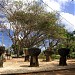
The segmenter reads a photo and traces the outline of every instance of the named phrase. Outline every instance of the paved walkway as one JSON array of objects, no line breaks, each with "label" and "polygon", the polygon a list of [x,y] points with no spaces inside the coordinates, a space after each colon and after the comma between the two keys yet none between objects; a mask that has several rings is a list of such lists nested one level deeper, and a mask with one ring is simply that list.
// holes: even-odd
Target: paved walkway
[{"label": "paved walkway", "polygon": [[27,67],[31,64],[28,62],[24,62],[24,60],[22,59],[11,59],[13,60],[9,60],[5,62],[4,63],[3,68],[0,68],[0,75],[3,74],[10,74],[21,73],[25,73],[38,72],[45,71],[58,70],[66,69],[75,68],[75,59],[67,60],[67,64],[69,65],[65,66],[58,66],[59,62],[60,61],[56,60],[49,62],[45,62],[41,60],[39,60],[39,67]]}]

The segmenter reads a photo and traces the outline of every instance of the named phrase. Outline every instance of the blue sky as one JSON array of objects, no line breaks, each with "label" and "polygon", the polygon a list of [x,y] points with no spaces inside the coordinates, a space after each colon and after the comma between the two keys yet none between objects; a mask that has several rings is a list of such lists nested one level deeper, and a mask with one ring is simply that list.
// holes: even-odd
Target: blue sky
[{"label": "blue sky", "polygon": [[75,11],[74,4],[75,6],[74,1],[69,1],[68,3],[67,1],[64,7],[63,12],[71,14],[75,15],[74,14],[74,9]]},{"label": "blue sky", "polygon": [[[72,0],[36,0],[36,1],[40,1],[42,3],[42,1],[47,4],[48,6],[46,6],[47,11],[50,11],[51,12],[51,11],[58,11],[63,18],[62,19],[62,23],[65,24],[65,27],[68,31],[72,31],[75,30],[75,0],[72,1]],[[7,47],[10,46],[12,43],[10,39],[8,36],[6,36],[6,34],[4,33],[4,44]],[[0,24],[1,22],[7,22],[7,19],[6,19],[5,15],[3,15],[3,13],[0,11]],[[1,37],[2,36],[2,33],[0,33],[0,46],[2,43],[1,42],[2,42],[2,37]],[[34,1],[33,0],[28,0],[28,2]],[[26,2],[26,0],[21,0],[21,1],[25,1]],[[16,1],[20,1],[20,0],[16,0]],[[48,6],[50,6],[48,7]],[[65,19],[67,19],[65,20]],[[51,9],[50,9],[51,8]],[[53,10],[52,9],[53,9]],[[66,21],[67,20],[67,21]],[[8,26],[9,27],[9,26]]]}]

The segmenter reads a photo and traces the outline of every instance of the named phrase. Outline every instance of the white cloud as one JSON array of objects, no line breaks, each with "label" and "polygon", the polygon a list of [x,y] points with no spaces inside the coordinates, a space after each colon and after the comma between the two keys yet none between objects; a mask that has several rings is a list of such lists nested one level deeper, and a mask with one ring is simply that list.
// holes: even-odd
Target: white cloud
[{"label": "white cloud", "polygon": [[73,0],[57,0],[57,2],[61,3],[59,4],[64,4],[64,3],[72,1]]},{"label": "white cloud", "polygon": [[10,23],[4,23],[4,27],[5,25],[7,29],[10,29]]},{"label": "white cloud", "polygon": [[[60,13],[63,18],[65,18],[66,20],[62,19],[63,24],[65,24],[66,29],[70,30],[71,31],[75,30],[75,21],[74,20],[75,20],[75,16],[71,14],[68,13],[65,13],[65,12],[61,12],[62,11],[62,8],[64,8],[64,6],[67,2],[72,2],[72,0],[43,0],[44,3],[46,3],[47,5],[49,5],[47,6],[47,10],[51,12],[51,11],[60,11]],[[26,4],[27,2],[29,3],[33,1],[40,1],[40,0],[16,0],[16,1],[24,1]],[[10,28],[10,25],[9,24],[7,24],[7,28],[9,29]],[[0,18],[1,21],[2,19]],[[4,21],[5,19],[3,19]],[[63,7],[62,6],[63,5]],[[68,20],[66,21],[66,20]],[[75,1],[75,0],[74,1]],[[49,7],[48,6],[49,6]],[[68,21],[68,22],[67,21]],[[71,23],[71,24],[70,24]]]},{"label": "white cloud", "polygon": [[62,22],[64,25],[65,23],[66,30],[67,28],[70,32],[71,31],[75,30],[75,16],[71,14],[62,12],[62,13],[59,14],[63,17]]},{"label": "white cloud", "polygon": [[[50,7],[51,8],[55,11],[60,11],[60,15],[63,17],[62,22],[64,25],[65,23],[65,27],[68,31],[72,31],[75,30],[75,23],[74,19],[75,21],[75,16],[71,14],[63,12],[61,12],[64,7],[65,9],[65,5],[69,2],[72,2],[72,0],[43,0],[45,4],[46,3],[50,8],[47,7],[47,10],[50,11],[51,11]],[[65,19],[66,19],[66,20],[65,21]],[[75,1],[75,0],[74,0],[74,1]]]},{"label": "white cloud", "polygon": [[[66,7],[64,6],[71,2],[74,3],[75,3],[75,0],[71,1],[73,0],[41,0],[54,10],[58,11],[62,11],[61,10]],[[49,11],[52,11],[50,10],[52,9],[48,8]]]},{"label": "white cloud", "polygon": [[11,23],[7,22],[2,24],[8,29],[11,29],[13,32],[15,29],[15,25],[12,24],[12,21]]},{"label": "white cloud", "polygon": [[44,3],[48,5],[47,8],[48,11],[60,11],[61,9],[60,8],[60,4],[57,2],[53,0],[49,1],[51,0],[43,0]]},{"label": "white cloud", "polygon": [[71,1],[73,0],[54,0],[56,1],[60,4],[61,8],[61,9],[65,9],[65,6],[69,4],[67,3],[75,3],[75,0]]},{"label": "white cloud", "polygon": [[18,39],[19,37],[19,40],[23,39],[23,35],[22,37],[19,33]]},{"label": "white cloud", "polygon": [[7,18],[5,16],[4,18],[0,18],[0,22],[1,20],[2,22],[7,21]]},{"label": "white cloud", "polygon": [[[0,46],[2,46],[2,42],[0,42]],[[4,43],[3,46],[6,46]]]}]

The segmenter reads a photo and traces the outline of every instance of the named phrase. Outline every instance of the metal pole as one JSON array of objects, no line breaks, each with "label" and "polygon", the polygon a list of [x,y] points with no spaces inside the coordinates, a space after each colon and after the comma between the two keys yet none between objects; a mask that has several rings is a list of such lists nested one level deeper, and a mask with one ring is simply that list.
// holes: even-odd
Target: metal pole
[{"label": "metal pole", "polygon": [[2,31],[2,47],[4,43],[4,36]]}]

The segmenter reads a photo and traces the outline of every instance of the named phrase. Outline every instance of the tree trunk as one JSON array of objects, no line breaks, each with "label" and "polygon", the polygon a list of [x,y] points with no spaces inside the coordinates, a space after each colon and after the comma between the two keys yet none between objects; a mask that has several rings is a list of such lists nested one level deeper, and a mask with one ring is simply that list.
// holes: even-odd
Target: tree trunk
[{"label": "tree trunk", "polygon": [[66,66],[67,65],[66,60],[66,56],[63,57],[63,56],[60,57],[59,66]]},{"label": "tree trunk", "polygon": [[26,57],[25,55],[25,60],[23,61],[29,61],[29,55],[27,55]]},{"label": "tree trunk", "polygon": [[46,56],[46,62],[52,61],[51,60],[51,56],[47,55]]},{"label": "tree trunk", "polygon": [[25,57],[24,61],[29,61],[29,54],[28,50],[24,50]]},{"label": "tree trunk", "polygon": [[30,63],[30,67],[35,67],[39,66],[38,60],[38,56],[31,56]]},{"label": "tree trunk", "polygon": [[19,50],[17,50],[17,58],[19,58]]}]

